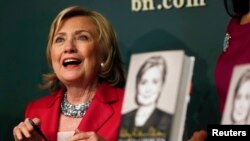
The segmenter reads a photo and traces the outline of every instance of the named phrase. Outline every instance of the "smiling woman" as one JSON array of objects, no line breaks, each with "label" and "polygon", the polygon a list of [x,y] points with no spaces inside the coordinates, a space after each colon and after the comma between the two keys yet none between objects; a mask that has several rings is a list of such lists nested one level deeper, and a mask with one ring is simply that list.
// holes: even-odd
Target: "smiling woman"
[{"label": "smiling woman", "polygon": [[248,119],[250,111],[250,70],[246,70],[248,71],[244,72],[238,81],[238,82],[235,88],[234,96],[233,100],[232,105],[233,106],[231,115],[232,123],[233,124],[249,124],[248,121]]},{"label": "smiling woman", "polygon": [[100,48],[98,48],[97,31],[94,23],[89,17],[77,16],[69,19],[63,22],[62,25],[55,34],[50,51],[51,54],[52,66],[58,78],[64,83],[73,83],[71,82],[79,83],[91,90],[96,86],[98,82],[98,78],[93,76],[97,75],[97,70],[99,70],[101,61],[98,57],[101,56],[99,52],[100,52]]},{"label": "smiling woman", "polygon": [[157,140],[168,141],[170,138],[169,134],[171,128],[173,115],[162,110],[158,108],[158,101],[163,90],[166,76],[167,72],[167,65],[165,59],[161,56],[156,56],[148,57],[139,69],[136,76],[135,97],[135,101],[138,106],[137,108],[123,114],[120,133],[120,137],[119,141],[135,140],[139,139],[144,140]]},{"label": "smiling woman", "polygon": [[46,88],[51,90],[51,95],[30,102],[26,110],[25,115],[26,119],[18,124],[13,130],[15,141],[26,140],[41,140],[41,136],[36,131],[33,125],[38,125],[46,138],[52,141],[79,140],[89,140],[87,139],[116,141],[117,139],[121,115],[120,113],[124,91],[123,87],[125,83],[125,74],[115,33],[109,23],[100,13],[82,8],[78,6],[74,6],[65,9],[60,12],[54,20],[50,28],[49,39],[47,47],[47,60],[53,71],[43,76],[45,82],[41,88]]}]

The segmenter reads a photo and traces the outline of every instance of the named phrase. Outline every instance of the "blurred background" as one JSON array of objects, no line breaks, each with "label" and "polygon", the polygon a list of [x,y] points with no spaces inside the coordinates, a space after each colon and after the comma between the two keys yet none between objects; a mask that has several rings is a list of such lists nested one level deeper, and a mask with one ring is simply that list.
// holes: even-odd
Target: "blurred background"
[{"label": "blurred background", "polygon": [[224,9],[223,1],[219,0],[125,0],[107,0],[103,1],[95,0],[44,0],[40,1],[28,0],[24,1],[2,0],[0,7],[0,44],[1,51],[0,60],[0,140],[7,141],[13,140],[12,130],[14,126],[23,120],[25,108],[29,101],[48,94],[48,91],[39,90],[37,86],[42,82],[41,75],[50,71],[47,62],[45,53],[50,24],[59,11],[69,6],[78,5],[100,12],[110,21],[117,33],[119,40],[122,57],[127,70],[128,68],[131,54],[143,52],[166,50],[183,49],[188,55],[196,56],[196,61],[192,83],[192,87],[191,100],[189,104],[186,119],[186,129],[185,136],[190,137],[195,130],[206,129],[207,124],[219,123],[221,118],[219,112],[217,95],[214,86],[214,81],[213,74],[216,61],[220,53],[223,49],[223,44],[227,23],[229,18]]}]

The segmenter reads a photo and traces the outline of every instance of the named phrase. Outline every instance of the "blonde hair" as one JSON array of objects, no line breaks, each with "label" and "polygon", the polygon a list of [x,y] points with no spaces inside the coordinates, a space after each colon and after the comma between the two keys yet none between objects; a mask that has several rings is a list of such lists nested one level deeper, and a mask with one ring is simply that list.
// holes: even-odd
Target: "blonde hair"
[{"label": "blonde hair", "polygon": [[[83,8],[79,6],[73,6],[65,9],[60,12],[55,18],[51,25],[49,34],[48,38],[48,42],[46,51],[47,59],[49,66],[52,67],[51,54],[51,48],[54,38],[55,33],[57,33],[64,20],[74,17],[78,16],[82,16],[89,17],[95,23],[98,30],[99,35],[97,39],[101,49],[101,54],[100,59],[103,64],[98,72],[98,78],[99,82],[106,81],[112,86],[123,87],[125,84],[125,73],[122,60],[120,55],[118,43],[116,35],[112,27],[105,17],[99,13],[95,11],[91,11]],[[43,75],[44,84],[39,88],[46,89],[57,90],[65,87],[59,80],[54,72]]]}]

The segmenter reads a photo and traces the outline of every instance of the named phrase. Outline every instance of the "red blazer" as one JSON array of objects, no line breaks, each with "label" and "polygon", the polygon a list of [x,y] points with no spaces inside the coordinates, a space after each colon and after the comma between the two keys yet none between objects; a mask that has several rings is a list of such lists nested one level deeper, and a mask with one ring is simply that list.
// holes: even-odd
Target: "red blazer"
[{"label": "red blazer", "polygon": [[[104,138],[109,141],[117,141],[118,136],[121,117],[121,109],[123,98],[124,93],[124,89],[111,87],[104,81],[99,87],[94,98],[93,99],[91,104],[89,108],[79,124],[78,129],[82,131],[94,131]],[[29,103],[26,110],[25,115],[26,118],[31,118],[38,117],[41,121],[41,126],[40,124],[41,129],[48,138],[52,141],[57,141],[57,134],[59,125],[60,109],[60,104],[63,98],[64,92],[65,91],[61,90],[54,95],[50,95]]]}]

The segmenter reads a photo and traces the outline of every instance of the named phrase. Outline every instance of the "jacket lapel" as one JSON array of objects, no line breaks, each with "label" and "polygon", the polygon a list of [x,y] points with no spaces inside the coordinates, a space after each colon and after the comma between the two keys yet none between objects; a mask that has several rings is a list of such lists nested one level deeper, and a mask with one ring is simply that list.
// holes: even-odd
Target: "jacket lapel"
[{"label": "jacket lapel", "polygon": [[[91,103],[91,107],[88,110],[85,116],[82,120],[78,128],[79,130],[84,131],[95,131],[97,132],[100,127],[109,119],[113,112],[110,106],[106,104],[98,102],[99,101],[94,101]],[[89,113],[91,114],[88,114]]]},{"label": "jacket lapel", "polygon": [[80,131],[93,131],[97,132],[103,125],[103,124],[111,118],[114,111],[111,105],[111,103],[112,103],[119,99],[118,98],[117,96],[112,90],[109,85],[106,82],[102,83],[98,89],[94,98],[90,106],[82,120],[78,128]]},{"label": "jacket lapel", "polygon": [[43,113],[47,113],[43,115],[44,120],[41,121],[44,123],[42,123],[45,133],[51,141],[52,140],[56,140],[57,136],[58,129],[59,125],[60,111],[60,106],[61,100],[63,97],[63,91],[59,91],[56,95],[49,100],[47,104],[47,108],[45,108],[40,112]]}]

